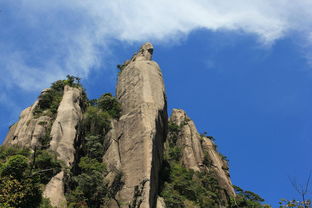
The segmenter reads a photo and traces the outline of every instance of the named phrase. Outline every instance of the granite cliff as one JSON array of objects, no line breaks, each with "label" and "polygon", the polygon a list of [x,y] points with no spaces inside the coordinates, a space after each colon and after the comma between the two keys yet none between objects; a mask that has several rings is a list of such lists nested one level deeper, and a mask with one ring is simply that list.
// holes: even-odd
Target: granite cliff
[{"label": "granite cliff", "polygon": [[158,64],[152,60],[153,50],[152,44],[146,42],[133,57],[118,67],[120,69],[115,98],[110,94],[106,94],[95,100],[88,100],[78,78],[71,76],[52,84],[51,88],[43,90],[35,103],[21,113],[18,121],[11,126],[3,144],[3,148],[28,148],[31,154],[29,161],[32,170],[37,167],[36,160],[39,151],[45,151],[54,156],[60,164],[60,169],[47,168],[43,170],[55,170],[41,188],[43,197],[47,198],[51,205],[58,208],[63,207],[157,208],[174,207],[239,207],[234,199],[237,197],[231,182],[228,163],[217,150],[212,138],[198,133],[194,123],[183,110],[173,109],[172,114],[168,119],[167,112],[167,105],[165,89],[161,70]]}]

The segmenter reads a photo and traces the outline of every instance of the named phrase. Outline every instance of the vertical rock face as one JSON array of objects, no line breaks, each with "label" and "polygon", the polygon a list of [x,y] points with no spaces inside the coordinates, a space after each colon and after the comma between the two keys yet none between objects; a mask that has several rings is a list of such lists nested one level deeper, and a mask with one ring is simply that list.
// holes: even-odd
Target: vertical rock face
[{"label": "vertical rock face", "polygon": [[82,111],[80,107],[80,99],[82,95],[82,90],[79,88],[74,88],[69,86],[65,86],[64,90],[64,94],[61,102],[58,108],[57,116],[52,126],[51,132],[50,134],[52,139],[50,143],[50,148],[57,153],[59,159],[65,162],[65,164],[69,167],[74,160],[74,156],[75,150],[74,144],[76,137],[77,129],[79,121],[81,121],[82,117]]},{"label": "vertical rock face", "polygon": [[[191,169],[195,171],[201,171],[208,168],[208,171],[214,171],[217,178],[219,184],[225,191],[224,196],[236,196],[229,176],[228,165],[227,163],[217,151],[215,145],[210,139],[199,134],[194,123],[186,114],[183,110],[174,109],[169,121],[181,127],[181,134],[178,139],[177,143],[182,149],[182,162],[185,167]],[[205,160],[209,160],[210,166],[204,165]]]},{"label": "vertical rock face", "polygon": [[146,43],[141,48],[138,53],[133,56],[131,60],[126,62],[121,68],[121,71],[118,79],[117,92],[117,97],[122,107],[122,115],[115,127],[115,132],[114,141],[103,158],[108,162],[108,166],[112,166],[109,158],[114,151],[114,165],[119,165],[124,177],[124,186],[117,195],[120,207],[143,208],[156,207],[158,183],[158,174],[161,165],[163,148],[163,143],[166,136],[167,122],[167,110],[164,84],[161,72],[157,63],[151,60],[153,49],[151,43]]},{"label": "vertical rock face", "polygon": [[[82,92],[81,88],[76,88],[68,86],[64,86],[64,94],[61,102],[59,106],[56,118],[52,126],[50,135],[52,139],[50,143],[50,149],[57,153],[58,159],[62,161],[69,167],[71,166],[74,160],[75,150],[74,142],[77,137],[77,129],[78,125],[82,118],[82,111],[80,107],[80,101],[82,96]],[[64,207],[64,203],[66,206],[66,200],[64,194],[64,183],[63,179],[64,175],[63,171],[62,171],[51,179],[51,180],[45,188],[44,193],[45,197],[49,198],[52,205],[59,208]]]}]

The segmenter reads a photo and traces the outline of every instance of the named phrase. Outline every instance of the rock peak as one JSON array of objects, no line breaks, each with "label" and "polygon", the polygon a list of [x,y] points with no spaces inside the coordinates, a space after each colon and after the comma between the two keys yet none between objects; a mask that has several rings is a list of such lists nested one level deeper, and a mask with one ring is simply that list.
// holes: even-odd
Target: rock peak
[{"label": "rock peak", "polygon": [[152,44],[150,42],[146,42],[146,43],[142,45],[137,55],[142,56],[146,58],[146,60],[151,60],[152,58],[154,48]]},{"label": "rock peak", "polygon": [[127,60],[122,64],[121,65],[117,65],[117,69],[118,67],[121,71],[130,64],[137,61],[151,61],[154,49],[153,45],[149,42],[147,42],[143,44],[137,52],[133,55],[131,59]]},{"label": "rock peak", "polygon": [[144,43],[140,48],[139,51],[134,54],[130,61],[132,62],[137,61],[148,61],[152,60],[153,50],[154,50],[153,45],[149,42]]}]

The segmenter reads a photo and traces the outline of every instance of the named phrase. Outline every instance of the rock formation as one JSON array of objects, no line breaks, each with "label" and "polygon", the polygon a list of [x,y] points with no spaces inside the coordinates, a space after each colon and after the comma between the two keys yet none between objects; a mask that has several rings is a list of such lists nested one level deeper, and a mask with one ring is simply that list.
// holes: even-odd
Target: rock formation
[{"label": "rock formation", "polygon": [[[37,116],[35,112],[36,108],[41,100],[42,97],[49,89],[43,91],[36,102],[32,106],[25,109],[21,114],[18,122],[11,127],[4,142],[4,145],[17,145],[23,147],[29,147],[34,149],[43,145],[39,143],[40,138],[48,136],[51,140],[48,145],[50,149],[56,153],[58,159],[64,162],[67,167],[70,167],[74,160],[75,149],[74,144],[77,136],[76,131],[77,126],[82,117],[82,111],[80,107],[80,102],[82,98],[82,89],[68,86],[65,86],[61,102],[58,107],[56,115],[42,114],[44,115]],[[63,207],[66,202],[64,194],[63,171],[62,171],[51,179],[45,188],[44,192],[44,196],[50,199],[52,206]],[[57,119],[53,119],[54,115]]]},{"label": "rock formation", "polygon": [[17,145],[23,147],[30,147],[34,148],[38,143],[38,138],[43,136],[48,133],[46,132],[49,130],[44,127],[50,125],[51,121],[51,117],[46,115],[40,116],[38,117],[34,116],[34,111],[36,108],[40,100],[40,98],[48,89],[41,91],[41,96],[39,96],[39,99],[31,106],[22,111],[19,118],[18,122],[11,126],[9,131],[5,139],[3,144],[6,145]]},{"label": "rock formation", "polygon": [[[168,128],[167,104],[163,79],[160,68],[156,62],[152,61],[153,47],[151,43],[145,43],[133,57],[117,68],[120,69],[116,91],[116,96],[122,109],[120,118],[110,118],[110,130],[103,133],[103,152],[100,156],[98,162],[105,163],[107,171],[100,174],[109,190],[109,198],[106,204],[109,208],[166,208],[166,198],[159,197],[160,177],[160,171],[163,167],[162,163],[164,159],[163,154]],[[51,92],[51,88],[44,90],[34,104],[23,111],[20,115],[19,121],[11,127],[4,142],[5,146],[16,145],[22,147],[28,147],[34,150],[38,147],[47,148],[56,154],[58,159],[63,161],[65,167],[59,172],[55,174],[45,186],[43,196],[49,198],[52,205],[58,208],[66,207],[66,200],[64,190],[66,191],[65,179],[70,176],[66,173],[69,169],[74,170],[79,162],[81,147],[87,136],[80,132],[86,109],[82,101],[85,95],[81,86],[68,86],[68,80],[63,80],[65,84],[57,96],[57,106],[56,110],[38,109],[44,104],[47,94]],[[223,192],[222,197],[226,200],[235,195],[229,176],[228,164],[217,151],[213,141],[206,137],[199,135],[194,123],[183,110],[174,109],[169,121],[180,128],[180,133],[175,144],[183,151],[178,161],[186,168],[196,172],[206,171],[214,173]],[[84,101],[90,107],[95,107],[88,101]]]},{"label": "rock formation", "polygon": [[66,165],[70,167],[74,160],[74,156],[75,150],[74,143],[77,136],[77,127],[82,118],[82,111],[80,105],[80,100],[82,96],[82,91],[80,88],[76,88],[65,86],[64,90],[64,94],[61,102],[58,108],[58,112],[55,120],[52,126],[50,135],[52,139],[50,143],[50,149],[57,153],[58,159],[64,161]]},{"label": "rock formation", "polygon": [[220,154],[216,149],[216,146],[213,141],[205,136],[199,134],[194,123],[186,114],[183,110],[179,109],[173,109],[172,115],[169,120],[174,124],[181,128],[179,136],[177,140],[177,145],[181,147],[182,151],[182,162],[185,167],[192,170],[197,171],[213,171],[217,179],[220,186],[224,191],[223,196],[225,201],[227,198],[235,196],[235,194],[230,178],[228,165],[226,160]]},{"label": "rock formation", "polygon": [[[151,60],[153,48],[150,43],[146,43],[141,48],[137,54],[129,61],[124,64],[118,78],[117,91],[117,97],[122,107],[122,115],[115,127],[115,139],[104,158],[110,166],[119,167],[124,175],[124,185],[122,189],[118,194],[118,200],[122,207],[129,207],[133,208],[146,207],[155,207],[157,198],[158,186],[158,173],[160,169],[162,158],[162,147],[166,136],[167,120],[167,108],[166,103],[165,90],[161,72],[157,63]],[[111,162],[110,158],[115,158]],[[112,157],[112,151],[115,156]]]}]

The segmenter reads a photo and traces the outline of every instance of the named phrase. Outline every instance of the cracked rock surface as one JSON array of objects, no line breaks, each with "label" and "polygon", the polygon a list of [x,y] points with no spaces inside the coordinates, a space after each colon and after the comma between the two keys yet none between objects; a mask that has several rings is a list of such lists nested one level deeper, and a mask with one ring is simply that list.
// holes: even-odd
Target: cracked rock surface
[{"label": "cracked rock surface", "polygon": [[121,207],[128,207],[143,208],[156,207],[158,187],[158,174],[161,165],[163,149],[163,143],[166,136],[167,122],[167,109],[165,91],[162,74],[160,69],[157,63],[151,60],[152,57],[153,47],[150,43],[145,43],[134,56],[121,67],[121,71],[118,78],[117,91],[117,97],[122,107],[122,115],[119,120],[114,126],[114,130],[110,133],[111,137],[111,144],[104,157],[104,161],[108,161],[108,167],[119,167],[123,174],[124,178],[124,185],[116,197],[119,201]]}]

